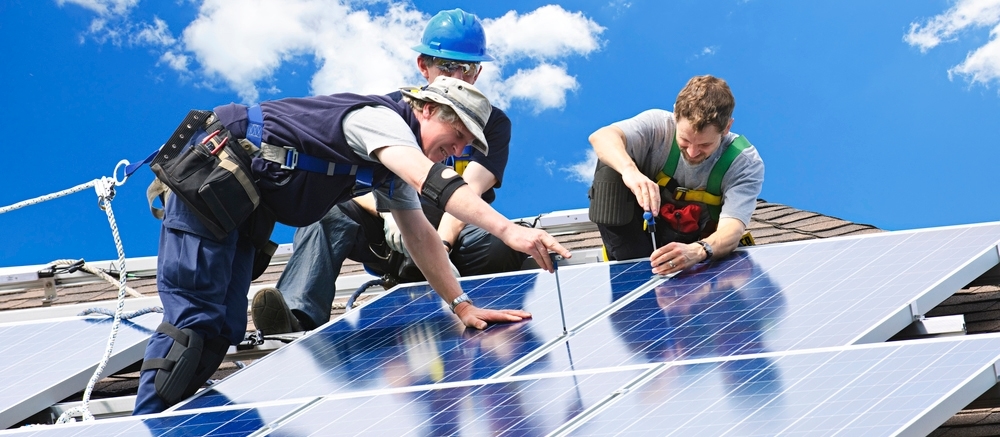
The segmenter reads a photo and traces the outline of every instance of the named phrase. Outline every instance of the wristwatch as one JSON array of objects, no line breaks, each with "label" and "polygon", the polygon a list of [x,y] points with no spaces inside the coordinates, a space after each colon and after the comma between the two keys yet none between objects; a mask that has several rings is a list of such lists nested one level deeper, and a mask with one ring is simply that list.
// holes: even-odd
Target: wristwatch
[{"label": "wristwatch", "polygon": [[695,243],[697,243],[702,246],[707,255],[705,259],[700,262],[706,262],[710,261],[714,254],[712,247],[706,242],[704,240],[700,240]]},{"label": "wristwatch", "polygon": [[470,298],[467,294],[463,292],[462,294],[453,300],[450,304],[450,310],[454,313],[457,306],[462,303],[467,302],[473,304],[472,300]]}]

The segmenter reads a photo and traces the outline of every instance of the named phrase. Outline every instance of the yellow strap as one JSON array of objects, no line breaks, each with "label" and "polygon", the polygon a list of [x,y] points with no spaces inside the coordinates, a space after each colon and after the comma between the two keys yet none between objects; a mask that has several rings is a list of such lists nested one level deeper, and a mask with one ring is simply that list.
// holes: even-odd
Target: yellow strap
[{"label": "yellow strap", "polygon": [[675,194],[675,199],[682,201],[703,203],[709,205],[722,205],[722,197],[714,195],[704,190],[678,190]]},{"label": "yellow strap", "polygon": [[471,161],[469,160],[456,160],[454,164],[454,169],[460,176],[463,175],[465,170]]},{"label": "yellow strap", "polygon": [[609,257],[608,255],[606,246],[602,245],[602,261],[607,262],[609,261]]},{"label": "yellow strap", "polygon": [[666,175],[661,170],[656,177],[657,181],[657,184],[662,187],[664,187],[668,184],[671,179],[671,177]]}]

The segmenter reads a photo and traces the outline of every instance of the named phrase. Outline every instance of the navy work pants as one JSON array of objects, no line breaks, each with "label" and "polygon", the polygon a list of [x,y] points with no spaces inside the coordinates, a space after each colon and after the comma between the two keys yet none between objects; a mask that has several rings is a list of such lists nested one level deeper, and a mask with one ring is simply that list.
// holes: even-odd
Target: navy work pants
[{"label": "navy work pants", "polygon": [[[237,344],[244,339],[247,321],[247,294],[251,280],[254,249],[249,240],[240,238],[240,230],[234,230],[222,241],[216,240],[184,203],[175,196],[170,196],[165,207],[166,214],[161,229],[157,273],[157,287],[164,310],[163,320],[179,329],[190,329],[202,336],[205,341],[221,336],[231,344]],[[153,380],[157,370],[146,370],[141,373],[134,414],[146,414],[160,412],[168,407],[156,393]],[[144,359],[165,358],[174,341],[171,337],[158,332],[153,334],[146,349]],[[199,385],[206,381],[194,381]]]}]

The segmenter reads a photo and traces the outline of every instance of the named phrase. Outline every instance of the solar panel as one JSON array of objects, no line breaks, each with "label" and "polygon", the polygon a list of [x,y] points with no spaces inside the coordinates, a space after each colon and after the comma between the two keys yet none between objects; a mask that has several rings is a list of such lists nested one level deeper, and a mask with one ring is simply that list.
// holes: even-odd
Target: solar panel
[{"label": "solar panel", "polygon": [[721,435],[748,436],[799,435],[926,435],[998,381],[995,365],[1000,357],[1000,335],[976,336],[870,345],[736,357],[681,361],[664,365],[662,371],[642,384],[631,387],[607,405],[587,412],[561,432],[569,431],[573,435]]},{"label": "solar panel", "polygon": [[83,437],[98,436],[173,437],[208,436],[247,436],[263,428],[268,424],[301,408],[305,401],[253,406],[180,413],[168,413],[156,415],[107,419],[97,421],[21,428],[15,434],[31,437]]},{"label": "solar panel", "polygon": [[[702,269],[689,271],[657,283],[607,316],[575,329],[568,342],[579,368],[595,368],[679,359],[827,347],[886,340],[913,321],[913,306],[926,311],[996,264],[1000,225],[990,225],[894,233],[749,248]],[[553,352],[544,365],[534,366],[520,373],[564,371],[571,367],[559,345],[552,343]]]},{"label": "solar panel", "polygon": [[[6,339],[0,346],[0,394],[0,429],[6,428],[84,389],[103,355],[113,319],[101,317],[97,318],[75,318],[44,322],[35,322],[0,325],[0,338]],[[162,318],[160,314],[147,314],[121,323],[115,345],[115,351],[105,369],[105,374],[110,374],[141,360],[148,338]]]},{"label": "solar panel", "polygon": [[400,390],[374,395],[326,399],[286,422],[274,426],[269,436],[375,435],[384,436],[425,435],[545,435],[557,429],[587,409],[594,406],[641,373],[637,368],[592,374],[553,376],[498,382],[459,383],[444,387],[421,388],[417,390]]},{"label": "solar panel", "polygon": [[[427,284],[401,287],[354,311],[357,315],[336,320],[233,375],[179,408],[188,409],[354,391],[487,378],[542,346],[540,335],[562,334],[554,274],[531,272],[460,281],[463,288],[480,305],[491,308],[525,308],[537,315],[535,319],[517,324],[494,325],[483,331],[466,330]],[[610,303],[613,295],[624,294],[650,280],[647,263],[614,263],[560,269],[562,288],[572,287],[574,292],[564,292],[569,320],[582,320]]]},{"label": "solar panel", "polygon": [[205,435],[247,436],[255,432],[273,436],[342,435],[566,435],[835,435],[924,435],[997,382],[997,362],[1000,358],[1000,334],[968,337],[902,342],[731,357],[686,360],[636,367],[481,381],[469,381],[334,395],[321,398],[181,412],[20,430],[29,436],[141,435],[160,436]]}]

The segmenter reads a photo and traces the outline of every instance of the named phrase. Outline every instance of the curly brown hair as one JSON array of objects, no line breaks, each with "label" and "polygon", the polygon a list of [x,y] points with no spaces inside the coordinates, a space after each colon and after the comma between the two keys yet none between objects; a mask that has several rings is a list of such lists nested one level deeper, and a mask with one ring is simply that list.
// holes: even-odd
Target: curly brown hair
[{"label": "curly brown hair", "polygon": [[708,126],[714,126],[721,132],[727,127],[732,115],[735,105],[735,100],[731,91],[725,80],[708,75],[692,77],[678,95],[674,108],[675,119],[687,119],[698,133]]}]

